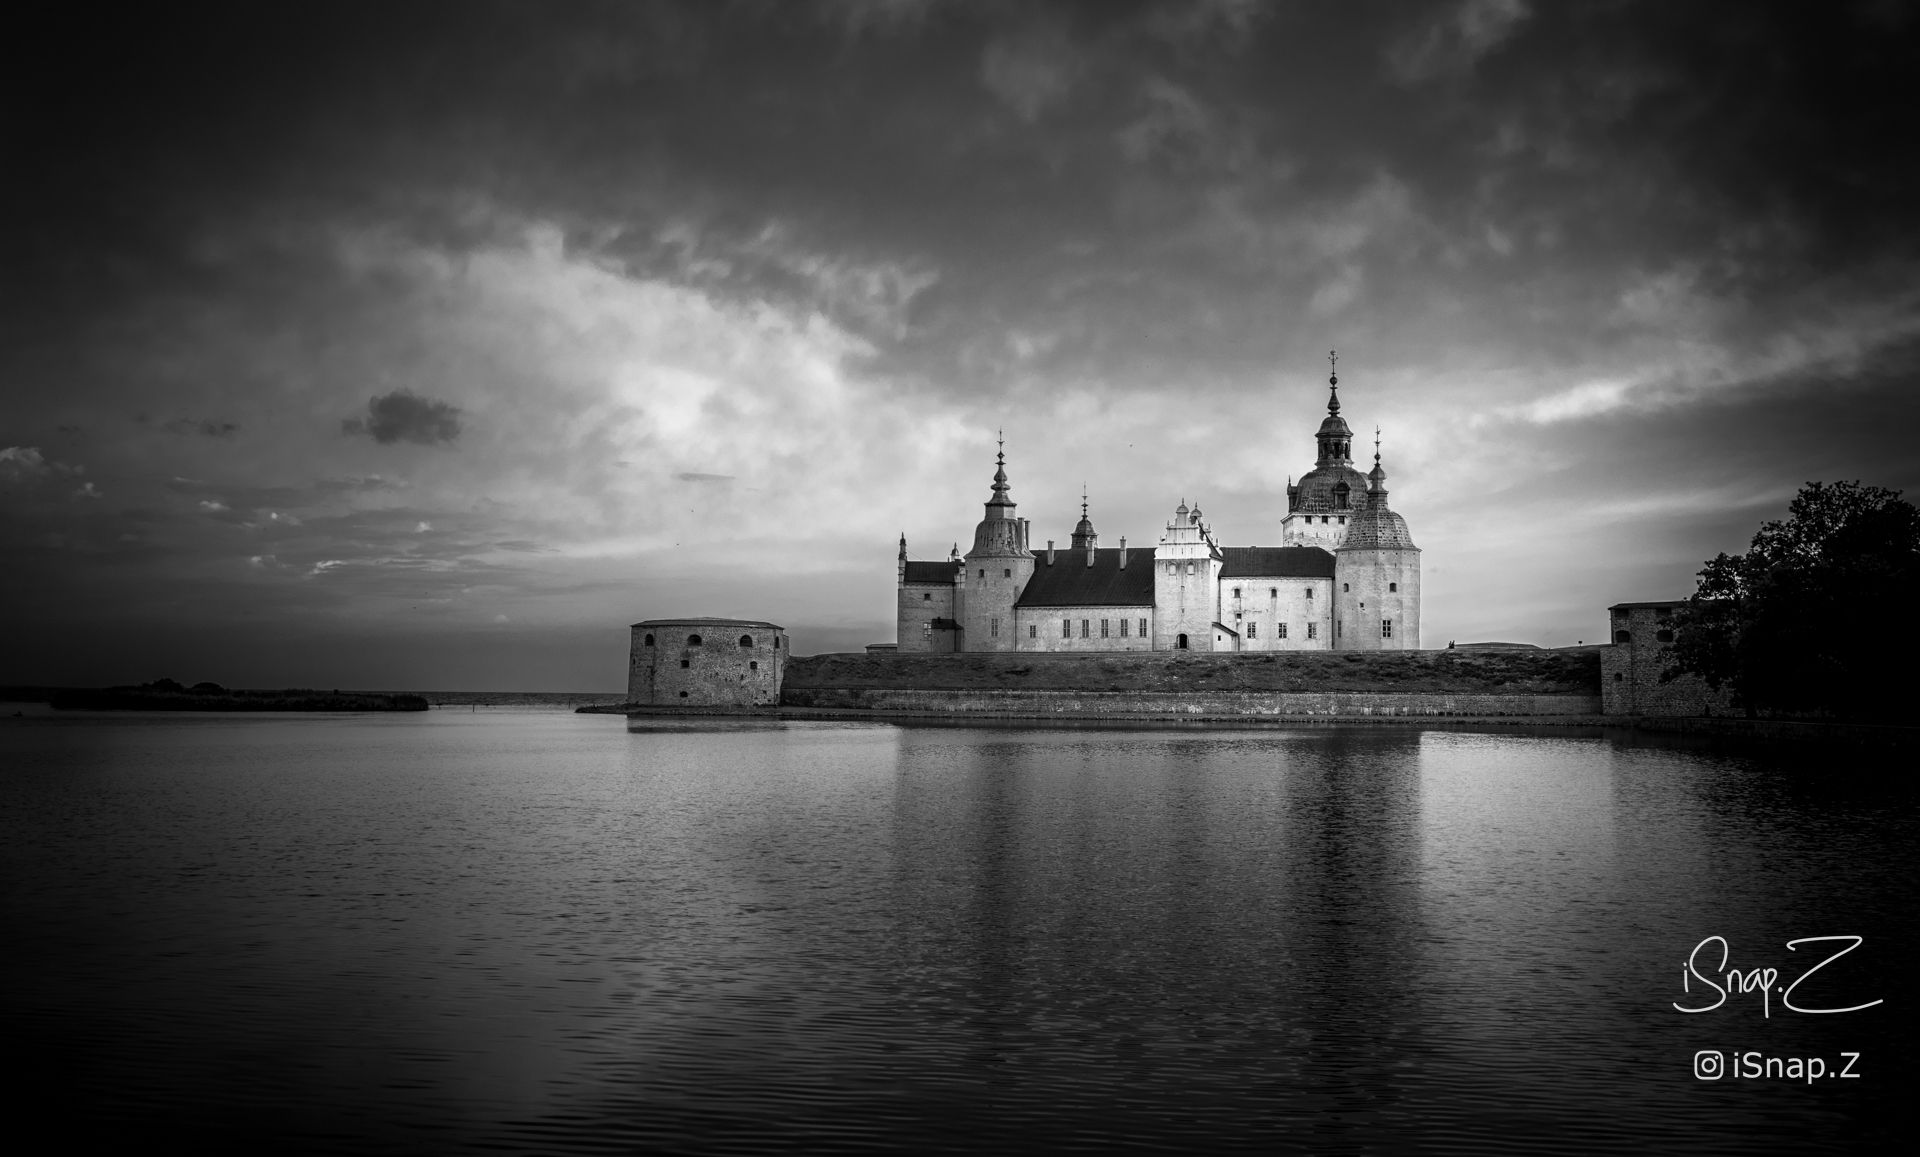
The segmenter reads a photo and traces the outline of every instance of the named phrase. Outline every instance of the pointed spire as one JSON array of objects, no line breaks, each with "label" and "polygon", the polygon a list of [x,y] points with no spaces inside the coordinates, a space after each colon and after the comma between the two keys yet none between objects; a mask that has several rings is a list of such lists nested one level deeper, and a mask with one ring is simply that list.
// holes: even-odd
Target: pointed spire
[{"label": "pointed spire", "polygon": [[993,496],[986,504],[990,509],[994,507],[1013,507],[1017,505],[1009,497],[1010,488],[1005,470],[1004,430],[998,432],[997,438],[999,449],[996,460],[996,469],[992,486]]},{"label": "pointed spire", "polygon": [[904,561],[907,556],[907,552],[906,537],[903,530],[900,536],[899,543],[899,551],[898,556],[900,560]]},{"label": "pointed spire", "polygon": [[1337,351],[1329,351],[1330,372],[1329,382],[1330,388],[1330,397],[1328,407],[1329,414],[1339,414],[1340,406],[1337,394],[1338,381],[1337,374]]}]

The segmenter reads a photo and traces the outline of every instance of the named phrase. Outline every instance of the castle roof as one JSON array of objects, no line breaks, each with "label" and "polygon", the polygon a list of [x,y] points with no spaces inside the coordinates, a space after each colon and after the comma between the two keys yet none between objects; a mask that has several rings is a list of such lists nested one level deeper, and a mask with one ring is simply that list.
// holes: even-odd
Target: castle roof
[{"label": "castle roof", "polygon": [[964,564],[958,560],[949,559],[937,561],[906,561],[905,566],[904,583],[951,584],[955,577],[957,570]]},{"label": "castle roof", "polygon": [[1119,566],[1120,548],[1094,548],[1093,565],[1089,566],[1087,549],[1067,549],[1054,552],[1055,561],[1049,565],[1045,552],[1036,555],[1033,574],[1015,605],[1022,607],[1114,606],[1152,606],[1154,602],[1154,551],[1136,547],[1129,550],[1128,566]]},{"label": "castle roof", "polygon": [[1415,548],[1406,523],[1402,516],[1381,505],[1364,508],[1350,518],[1348,527],[1340,549]]},{"label": "castle roof", "polygon": [[1221,547],[1223,558],[1221,578],[1264,577],[1309,577],[1334,578],[1335,557],[1325,549],[1315,546],[1275,547]]},{"label": "castle roof", "polygon": [[[1290,495],[1290,509],[1318,513],[1341,512],[1362,507],[1369,484],[1368,477],[1349,464],[1336,464],[1317,467],[1304,474]],[[1344,483],[1348,489],[1347,505],[1343,506],[1338,503],[1337,487]]]},{"label": "castle roof", "polygon": [[690,617],[647,620],[632,624],[634,628],[647,627],[690,626],[723,627],[741,627],[778,630],[784,630],[782,626],[764,621],[711,617]]}]

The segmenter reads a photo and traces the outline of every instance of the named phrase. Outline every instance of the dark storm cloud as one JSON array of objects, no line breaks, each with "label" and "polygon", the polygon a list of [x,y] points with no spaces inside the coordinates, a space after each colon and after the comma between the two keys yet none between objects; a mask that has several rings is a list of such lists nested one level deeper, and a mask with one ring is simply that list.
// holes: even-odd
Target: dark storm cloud
[{"label": "dark storm cloud", "polygon": [[455,442],[461,433],[460,409],[448,403],[415,395],[404,389],[370,398],[367,417],[346,419],[342,423],[343,432],[354,435],[364,434],[383,445],[403,441],[426,445]]},{"label": "dark storm cloud", "polygon": [[165,428],[170,432],[177,434],[196,434],[207,437],[229,439],[235,436],[241,430],[237,423],[209,419],[195,420],[180,418],[167,423]]}]

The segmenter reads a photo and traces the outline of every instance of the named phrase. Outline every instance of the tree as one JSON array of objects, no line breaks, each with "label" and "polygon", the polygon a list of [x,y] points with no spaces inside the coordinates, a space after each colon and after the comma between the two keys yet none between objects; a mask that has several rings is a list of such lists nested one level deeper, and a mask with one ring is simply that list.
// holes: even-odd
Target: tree
[{"label": "tree", "polygon": [[1807,484],[1789,504],[1789,520],[1764,523],[1745,555],[1718,554],[1699,573],[1698,588],[1675,617],[1664,681],[1691,673],[1716,690],[1726,687],[1745,710],[1888,718],[1913,715],[1912,678],[1890,679],[1889,673],[1905,669],[1902,655],[1904,604],[1920,581],[1920,511],[1894,491],[1841,482]]}]

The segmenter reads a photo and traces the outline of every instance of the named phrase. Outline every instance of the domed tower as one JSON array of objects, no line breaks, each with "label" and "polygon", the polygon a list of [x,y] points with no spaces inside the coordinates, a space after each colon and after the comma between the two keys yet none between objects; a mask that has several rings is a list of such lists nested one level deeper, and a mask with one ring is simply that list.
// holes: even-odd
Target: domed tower
[{"label": "domed tower", "polygon": [[1290,547],[1315,545],[1332,550],[1345,539],[1349,518],[1364,505],[1368,479],[1354,467],[1351,456],[1352,431],[1340,413],[1336,354],[1329,354],[1336,370],[1329,377],[1330,393],[1326,416],[1317,431],[1317,464],[1295,484],[1287,486],[1288,510],[1282,521],[1282,542]]},{"label": "domed tower", "polygon": [[977,524],[973,548],[965,555],[960,592],[959,620],[962,628],[962,651],[1012,651],[1016,649],[1013,607],[1033,574],[1034,559],[1028,548],[1026,522],[1015,515],[1016,504],[1010,499],[1002,438],[990,499],[985,504],[984,518]]},{"label": "domed tower", "polygon": [[1082,517],[1075,527],[1071,537],[1071,548],[1077,550],[1091,550],[1097,548],[1097,534],[1087,512],[1088,506],[1086,493],[1083,485]]},{"label": "domed tower", "polygon": [[1335,648],[1342,650],[1412,650],[1420,648],[1421,551],[1414,544],[1403,516],[1389,509],[1385,470],[1380,463],[1377,430],[1375,464],[1368,476],[1364,506],[1351,516],[1344,542],[1335,550]]}]

